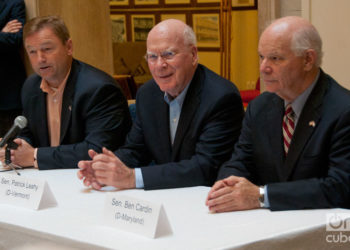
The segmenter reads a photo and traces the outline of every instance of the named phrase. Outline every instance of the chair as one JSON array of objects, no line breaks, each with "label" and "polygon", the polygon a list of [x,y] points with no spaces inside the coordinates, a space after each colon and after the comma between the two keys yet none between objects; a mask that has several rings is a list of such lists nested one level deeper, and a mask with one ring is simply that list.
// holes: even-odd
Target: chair
[{"label": "chair", "polygon": [[260,95],[260,78],[258,78],[255,89],[251,90],[241,90],[240,93],[242,100],[244,108],[246,108],[248,105],[248,103],[259,95]]},{"label": "chair", "polygon": [[132,100],[128,100],[129,111],[131,116],[132,121],[134,122],[136,117],[136,104],[134,99]]},{"label": "chair", "polygon": [[127,99],[128,100],[137,98],[136,97],[137,87],[134,81],[133,76],[129,75],[114,75],[113,77],[117,82],[123,91],[124,94]]}]

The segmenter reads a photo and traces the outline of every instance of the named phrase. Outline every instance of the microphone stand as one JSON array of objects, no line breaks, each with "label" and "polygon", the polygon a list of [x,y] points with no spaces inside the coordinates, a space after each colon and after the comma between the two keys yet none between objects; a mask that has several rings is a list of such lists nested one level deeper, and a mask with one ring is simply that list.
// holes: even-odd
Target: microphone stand
[{"label": "microphone stand", "polygon": [[19,144],[17,144],[11,140],[7,143],[5,150],[5,166],[9,166],[12,170],[14,170],[17,175],[20,175],[20,173],[15,169],[19,167],[12,163],[11,158],[11,149],[17,149],[18,145]]}]

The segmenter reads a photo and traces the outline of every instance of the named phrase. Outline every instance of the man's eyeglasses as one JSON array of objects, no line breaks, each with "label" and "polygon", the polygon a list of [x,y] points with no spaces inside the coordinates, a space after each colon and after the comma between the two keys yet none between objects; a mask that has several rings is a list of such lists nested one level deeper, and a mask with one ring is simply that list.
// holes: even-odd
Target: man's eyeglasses
[{"label": "man's eyeglasses", "polygon": [[154,64],[155,63],[158,61],[159,55],[163,60],[167,61],[171,60],[175,57],[177,53],[172,51],[164,51],[159,54],[152,53],[148,53],[144,56],[147,62]]}]

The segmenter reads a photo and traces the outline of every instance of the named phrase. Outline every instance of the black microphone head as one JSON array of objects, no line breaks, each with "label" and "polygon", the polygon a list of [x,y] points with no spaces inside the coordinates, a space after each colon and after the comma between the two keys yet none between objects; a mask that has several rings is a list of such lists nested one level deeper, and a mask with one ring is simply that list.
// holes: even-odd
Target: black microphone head
[{"label": "black microphone head", "polygon": [[18,126],[20,129],[24,129],[22,128],[26,127],[27,123],[27,119],[23,116],[17,116],[14,121],[14,125]]}]

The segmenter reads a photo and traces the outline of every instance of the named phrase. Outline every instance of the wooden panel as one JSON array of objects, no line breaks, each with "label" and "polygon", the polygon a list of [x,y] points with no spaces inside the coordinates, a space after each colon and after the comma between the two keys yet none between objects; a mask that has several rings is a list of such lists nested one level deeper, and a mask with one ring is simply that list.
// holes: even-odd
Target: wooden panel
[{"label": "wooden panel", "polygon": [[113,56],[112,49],[111,24],[109,6],[108,0],[26,0],[28,18],[31,18],[35,16],[58,15],[63,18],[70,32],[73,42],[73,56],[78,59],[90,64],[112,75],[113,75]]}]

